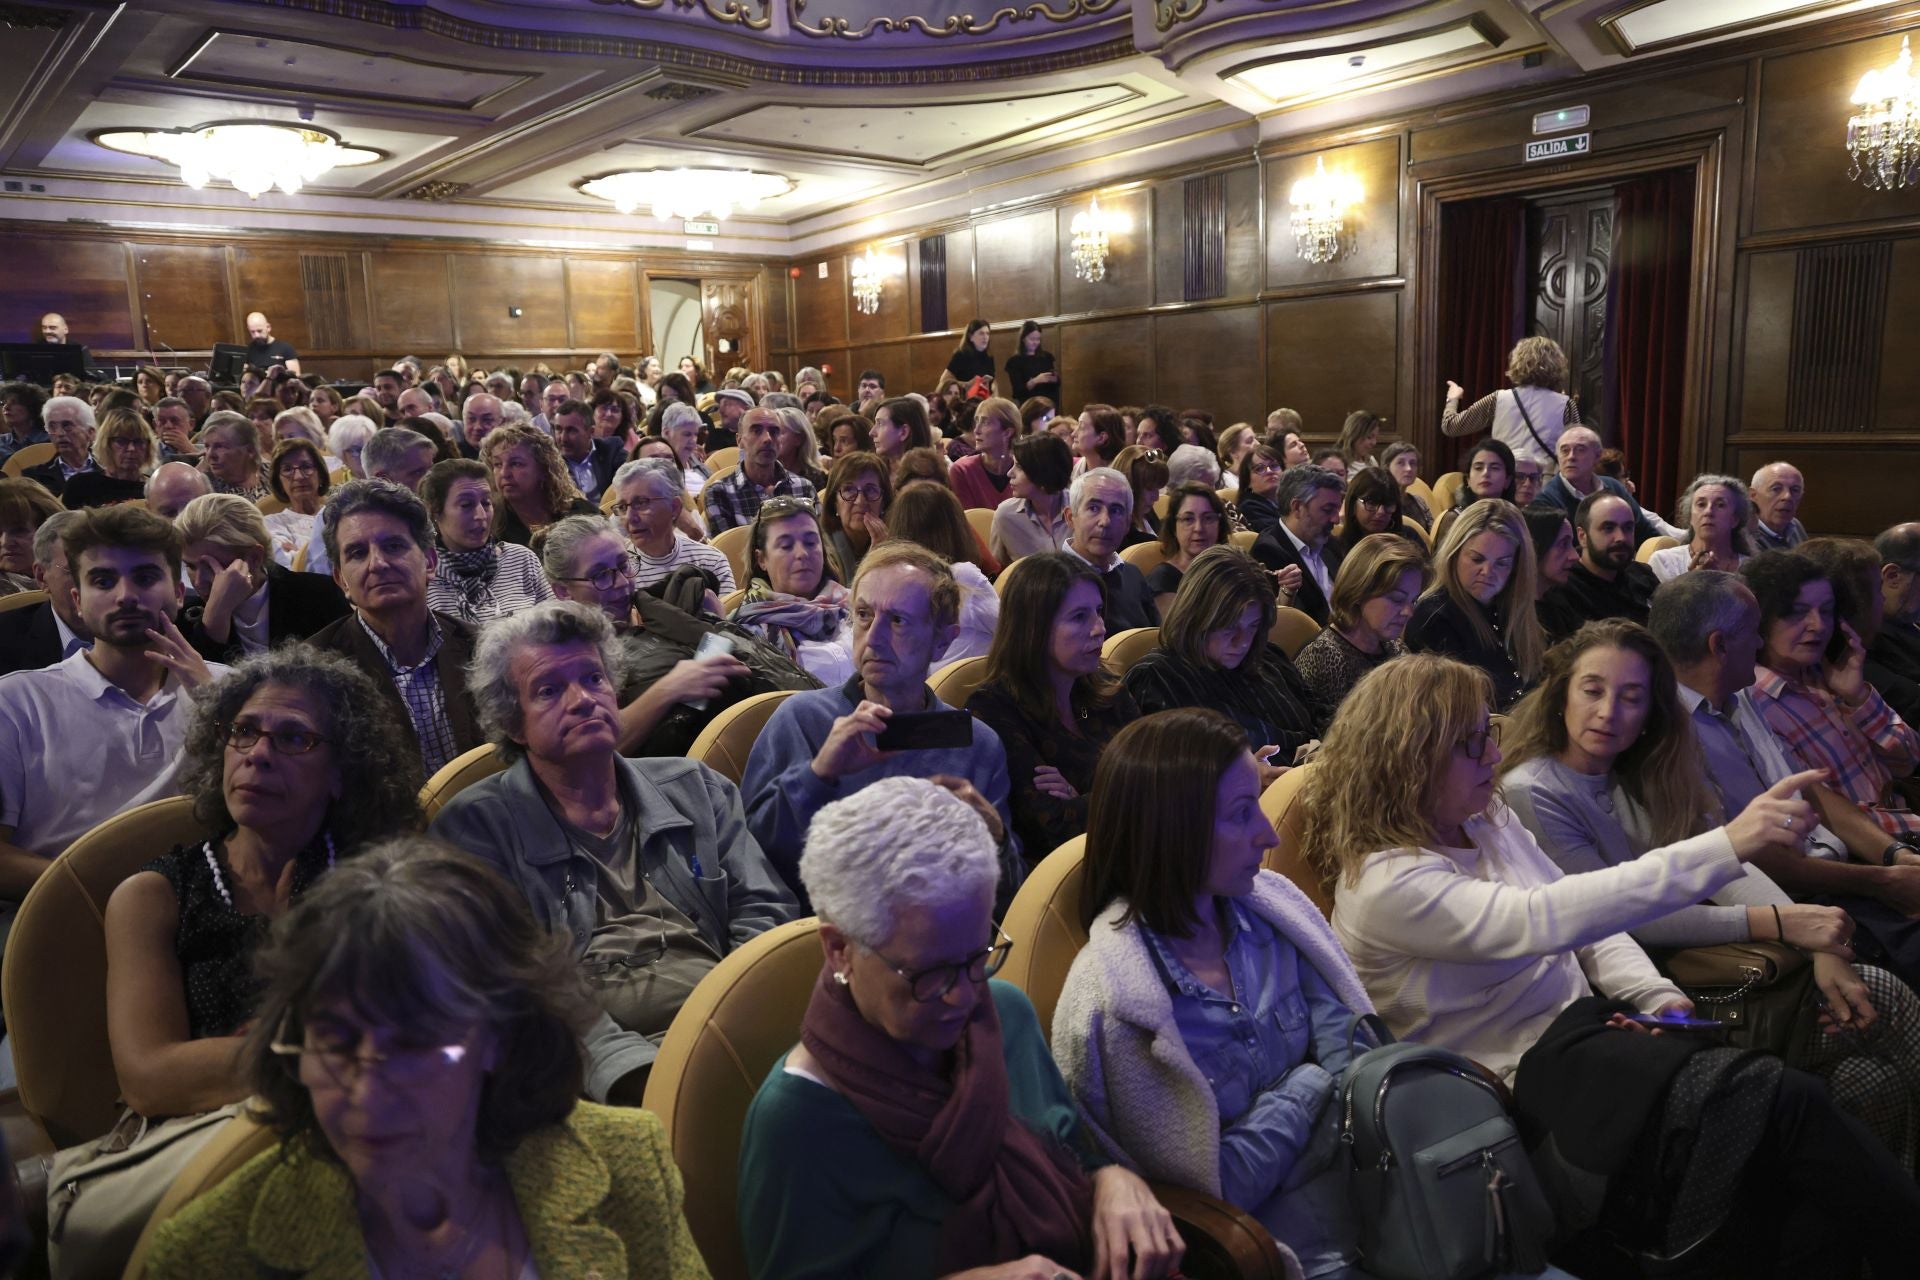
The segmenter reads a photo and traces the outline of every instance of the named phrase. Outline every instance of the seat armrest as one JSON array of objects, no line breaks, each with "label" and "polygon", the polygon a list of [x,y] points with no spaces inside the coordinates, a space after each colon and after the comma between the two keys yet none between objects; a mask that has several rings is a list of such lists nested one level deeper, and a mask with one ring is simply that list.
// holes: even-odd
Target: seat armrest
[{"label": "seat armrest", "polygon": [[1156,1181],[1148,1183],[1156,1198],[1172,1216],[1187,1248],[1180,1273],[1190,1280],[1289,1280],[1299,1274],[1270,1232],[1253,1216],[1218,1198],[1196,1190]]}]

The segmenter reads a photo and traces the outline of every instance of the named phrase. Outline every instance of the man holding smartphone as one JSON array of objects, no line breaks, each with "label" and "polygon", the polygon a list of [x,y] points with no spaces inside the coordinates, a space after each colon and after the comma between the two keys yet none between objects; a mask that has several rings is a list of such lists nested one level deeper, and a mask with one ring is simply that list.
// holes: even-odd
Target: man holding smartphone
[{"label": "man holding smartphone", "polygon": [[924,777],[951,790],[980,813],[1000,847],[1002,871],[996,909],[1004,909],[1025,873],[1009,810],[1009,781],[1004,747],[990,727],[937,699],[925,683],[934,657],[948,646],[956,632],[961,593],[946,562],[917,544],[895,541],[876,546],[863,560],[851,592],[855,676],[841,687],[799,693],[783,701],[753,745],[742,786],[749,829],[777,870],[806,903],[797,868],[808,825],[817,809],[889,776]]}]

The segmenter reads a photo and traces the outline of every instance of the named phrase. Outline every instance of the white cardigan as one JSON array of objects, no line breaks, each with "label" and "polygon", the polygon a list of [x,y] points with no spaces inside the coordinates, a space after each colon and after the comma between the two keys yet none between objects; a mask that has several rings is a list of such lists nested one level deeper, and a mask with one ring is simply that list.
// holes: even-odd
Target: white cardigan
[{"label": "white cardigan", "polygon": [[1522,1057],[1567,1005],[1595,990],[1649,1013],[1683,996],[1624,932],[1708,896],[1743,873],[1724,829],[1717,829],[1614,867],[1565,877],[1505,805],[1498,801],[1465,825],[1473,849],[1396,849],[1372,855],[1363,865],[1357,883],[1339,887],[1332,921],[1336,933],[1395,1037],[1450,1048],[1511,1079]]}]

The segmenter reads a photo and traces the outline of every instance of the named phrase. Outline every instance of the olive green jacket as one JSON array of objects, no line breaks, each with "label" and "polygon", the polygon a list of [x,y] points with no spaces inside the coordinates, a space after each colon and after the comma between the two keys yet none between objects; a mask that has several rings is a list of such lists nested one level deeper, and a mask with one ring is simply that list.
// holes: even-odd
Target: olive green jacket
[{"label": "olive green jacket", "polygon": [[[531,1133],[504,1163],[541,1280],[710,1280],[682,1212],[682,1182],[659,1120],[651,1113],[581,1102],[564,1123]],[[146,1269],[152,1280],[367,1280],[369,1272],[350,1179],[344,1167],[296,1148],[277,1147],[258,1156],[167,1222],[157,1234]]]}]

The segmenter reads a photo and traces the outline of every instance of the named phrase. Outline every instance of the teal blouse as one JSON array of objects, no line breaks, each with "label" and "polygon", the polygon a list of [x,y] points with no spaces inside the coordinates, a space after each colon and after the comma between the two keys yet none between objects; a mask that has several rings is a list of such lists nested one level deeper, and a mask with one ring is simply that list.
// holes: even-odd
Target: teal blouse
[{"label": "teal blouse", "polygon": [[[746,1117],[739,1164],[738,1217],[745,1255],[754,1280],[867,1277],[877,1280],[931,1280],[935,1277],[941,1225],[955,1204],[916,1163],[892,1150],[846,1097],[786,1070],[783,1055],[761,1087]],[[1089,1171],[1107,1163],[1084,1136],[1076,1110],[1026,994],[1008,983],[988,983],[1001,1023],[1013,1115],[1042,1136],[1069,1146]]]}]

